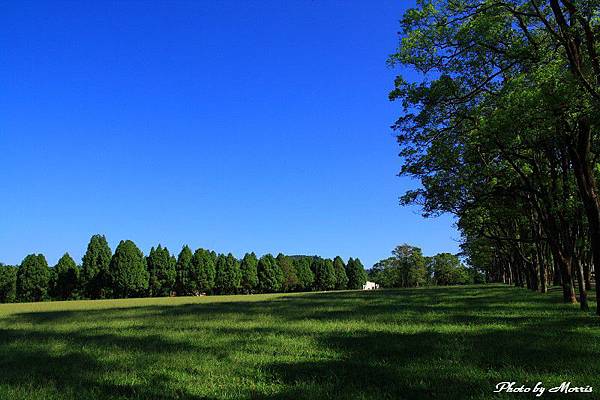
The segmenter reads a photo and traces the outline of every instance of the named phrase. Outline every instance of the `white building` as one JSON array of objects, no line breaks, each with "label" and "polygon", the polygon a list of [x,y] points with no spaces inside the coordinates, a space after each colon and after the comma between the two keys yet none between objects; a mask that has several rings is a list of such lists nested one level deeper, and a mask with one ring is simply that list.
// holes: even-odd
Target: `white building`
[{"label": "white building", "polygon": [[379,287],[379,285],[374,282],[368,281],[363,285],[363,290],[371,290],[378,289]]}]

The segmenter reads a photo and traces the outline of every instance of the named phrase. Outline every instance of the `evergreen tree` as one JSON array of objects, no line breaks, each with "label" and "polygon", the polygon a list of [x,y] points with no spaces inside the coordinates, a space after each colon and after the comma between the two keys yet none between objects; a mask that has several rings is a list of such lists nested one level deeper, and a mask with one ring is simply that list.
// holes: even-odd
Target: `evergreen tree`
[{"label": "evergreen tree", "polygon": [[242,259],[240,267],[242,275],[241,282],[241,286],[244,293],[250,293],[254,292],[257,288],[258,284],[258,275],[257,270],[258,260],[254,252],[250,253],[246,253],[243,259]]},{"label": "evergreen tree", "polygon": [[241,286],[241,279],[242,275],[240,267],[240,261],[230,253],[227,256],[227,263],[228,269],[230,276],[230,285],[229,289],[230,293],[237,293]]},{"label": "evergreen tree", "polygon": [[17,273],[17,280],[16,285],[17,297],[19,301],[27,302],[44,300],[48,294],[50,275],[50,271],[45,257],[41,254],[29,254],[22,262]]},{"label": "evergreen tree", "polygon": [[334,267],[336,274],[336,284],[335,288],[339,290],[346,289],[348,284],[348,278],[346,272],[346,267],[343,260],[340,256],[336,256],[333,262]]},{"label": "evergreen tree", "polygon": [[296,275],[298,278],[298,290],[305,291],[311,291],[314,285],[315,276],[311,269],[311,265],[312,257],[301,256],[293,259],[293,263],[296,270]]},{"label": "evergreen tree", "polygon": [[241,273],[239,261],[230,253],[227,256],[220,254],[217,259],[216,268],[215,287],[218,293],[227,294],[236,293],[240,287],[241,281]]},{"label": "evergreen tree", "polygon": [[176,261],[165,246],[164,249],[159,243],[157,248],[152,247],[146,260],[149,276],[149,292],[150,296],[169,296],[175,285],[176,277]]},{"label": "evergreen tree", "polygon": [[5,303],[11,303],[16,301],[16,295],[17,269],[16,267],[0,264],[0,302]]},{"label": "evergreen tree", "polygon": [[358,258],[354,259],[350,258],[347,265],[346,270],[347,275],[348,279],[348,289],[362,289],[363,285],[365,284],[367,279],[367,275],[362,264]]},{"label": "evergreen tree", "polygon": [[148,288],[148,284],[149,276],[146,265],[146,260],[140,249],[130,240],[122,240],[117,247],[110,263],[109,272],[115,297],[118,298],[126,298],[144,295]]},{"label": "evergreen tree", "polygon": [[188,295],[192,293],[189,281],[189,277],[191,269],[191,265],[193,256],[192,252],[189,246],[184,245],[178,256],[176,266],[176,290],[178,295]]},{"label": "evergreen tree", "polygon": [[274,257],[270,254],[266,254],[260,258],[257,268],[259,285],[258,285],[261,292],[276,292],[282,289],[284,278],[283,271],[278,266]]},{"label": "evergreen tree", "polygon": [[336,288],[337,279],[336,272],[332,260],[329,259],[315,258],[313,262],[313,269],[315,272],[315,289],[320,290],[331,290]]},{"label": "evergreen tree", "polygon": [[53,269],[54,273],[53,296],[59,299],[64,300],[76,298],[80,271],[75,262],[69,254],[65,253],[59,260]]},{"label": "evergreen tree", "polygon": [[214,288],[215,284],[216,266],[210,251],[203,249],[197,249],[194,254],[192,259],[190,272],[189,283],[188,287],[192,293],[208,293]]},{"label": "evergreen tree", "polygon": [[108,270],[112,255],[111,250],[106,240],[105,236],[101,235],[92,236],[88,245],[87,250],[82,260],[81,281],[83,288],[83,293],[86,297],[94,299],[110,297],[110,283]]},{"label": "evergreen tree", "polygon": [[298,288],[299,282],[294,266],[290,258],[286,256],[281,253],[280,252],[276,258],[276,261],[280,269],[282,270],[284,278],[282,286],[282,290],[285,292],[296,290]]}]

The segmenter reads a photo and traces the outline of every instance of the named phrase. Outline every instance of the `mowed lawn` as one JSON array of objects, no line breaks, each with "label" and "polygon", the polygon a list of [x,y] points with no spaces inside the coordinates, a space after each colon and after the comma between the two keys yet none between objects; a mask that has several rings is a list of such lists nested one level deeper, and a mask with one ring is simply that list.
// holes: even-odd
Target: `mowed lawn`
[{"label": "mowed lawn", "polygon": [[[558,290],[542,295],[511,287],[497,285],[445,288],[238,296],[166,298],[0,305],[0,399],[192,399],[259,398],[331,399],[336,398],[377,399],[470,399],[534,397],[514,394],[499,396],[492,393],[497,381],[512,381],[531,384],[542,380],[547,387],[569,380],[575,385],[596,385],[593,395],[565,395],[569,398],[600,398],[600,320],[573,307],[561,304]],[[553,398],[547,392],[542,398]]]}]

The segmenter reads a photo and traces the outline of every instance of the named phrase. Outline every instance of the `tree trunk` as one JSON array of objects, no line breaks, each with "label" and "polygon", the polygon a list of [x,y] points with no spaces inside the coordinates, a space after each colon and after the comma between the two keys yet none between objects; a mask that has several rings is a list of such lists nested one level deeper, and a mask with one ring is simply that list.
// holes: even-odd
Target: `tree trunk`
[{"label": "tree trunk", "polygon": [[577,299],[576,294],[574,289],[572,273],[572,259],[566,257],[557,250],[552,246],[554,254],[554,259],[560,272],[561,279],[562,283],[563,295],[563,302],[568,303],[577,304]]},{"label": "tree trunk", "polygon": [[582,311],[589,311],[589,308],[587,300],[587,294],[584,283],[584,278],[582,262],[579,258],[576,262],[577,276],[577,280],[579,292],[580,307]]},{"label": "tree trunk", "polygon": [[587,261],[583,263],[584,281],[586,290],[592,290],[591,287],[591,278],[590,263],[591,262]]},{"label": "tree trunk", "polygon": [[[573,164],[575,176],[588,221],[589,233],[595,272],[600,269],[600,204],[598,200],[598,189],[594,174],[590,160],[591,152],[591,131],[588,119],[582,118],[578,131],[577,146],[569,146],[569,153]],[[600,316],[600,285],[596,284],[596,301],[597,305],[596,312]]]},{"label": "tree trunk", "polygon": [[546,266],[543,258],[542,249],[540,243],[534,247],[536,247],[536,259],[538,267],[539,273],[539,288],[540,292],[545,293],[547,292],[547,283]]}]

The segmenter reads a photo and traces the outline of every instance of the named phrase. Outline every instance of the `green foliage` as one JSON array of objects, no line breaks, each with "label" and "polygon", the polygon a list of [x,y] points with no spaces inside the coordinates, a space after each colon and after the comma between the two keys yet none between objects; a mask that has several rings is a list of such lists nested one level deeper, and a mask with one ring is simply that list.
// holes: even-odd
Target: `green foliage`
[{"label": "green foliage", "polygon": [[427,273],[425,263],[425,259],[420,248],[405,244],[395,247],[392,253],[394,257],[397,270],[396,282],[393,287],[416,287],[424,285],[427,280]]},{"label": "green foliage", "polygon": [[[257,260],[255,253],[247,253],[241,262],[230,253],[218,255],[213,251],[198,249],[193,253],[187,245],[182,247],[177,259],[162,244],[152,248],[146,258],[142,252],[131,240],[122,240],[111,257],[106,272],[103,266],[106,255],[111,253],[104,236],[94,235],[91,239],[83,259],[87,276],[84,281],[84,272],[66,252],[53,268],[48,268],[43,256],[29,255],[23,262],[24,268],[9,268],[0,263],[0,302],[23,301],[36,301],[48,299],[69,300],[91,297],[98,298],[159,297],[172,296],[174,290],[178,296],[208,294],[261,293],[340,289],[346,287],[347,271],[339,272],[343,267],[343,260],[339,257],[334,261],[313,256],[287,256],[281,253],[275,258],[269,253]],[[359,269],[363,272],[362,265],[357,259]]]},{"label": "green foliage", "polygon": [[[454,213],[463,238],[462,249],[470,265],[486,272],[486,279],[528,287],[532,290],[547,291],[547,276],[558,275],[557,283],[562,282],[564,302],[577,302],[574,285],[577,281],[582,310],[587,310],[584,280],[592,259],[597,271],[600,264],[600,207],[595,194],[599,192],[597,155],[600,149],[600,93],[598,82],[600,76],[598,15],[600,7],[599,1],[501,1],[442,0],[438,1],[420,1],[402,17],[399,47],[389,60],[390,65],[400,64],[413,73],[397,77],[389,98],[401,102],[401,115],[394,124],[403,162],[401,174],[419,180],[420,186],[402,196],[402,204],[419,204],[425,216]],[[482,277],[472,271],[456,269],[457,278],[440,275],[440,282],[467,281]]]},{"label": "green foliage", "polygon": [[215,287],[216,271],[215,261],[210,251],[201,248],[196,250],[192,258],[190,271],[188,276],[188,293],[198,294],[203,293],[209,293]]},{"label": "green foliage", "polygon": [[110,286],[109,265],[111,260],[112,254],[111,250],[106,240],[105,236],[101,235],[92,236],[88,245],[87,250],[82,260],[81,281],[83,288],[83,293],[86,297],[94,299],[110,297]]},{"label": "green foliage", "polygon": [[260,291],[265,292],[276,292],[282,289],[285,278],[283,272],[277,263],[274,257],[270,254],[266,254],[260,258],[257,266],[259,286]]},{"label": "green foliage", "polygon": [[377,283],[383,288],[389,288],[400,287],[400,275],[396,259],[393,257],[389,257],[378,262],[373,265],[368,274],[370,280]]},{"label": "green foliage", "polygon": [[337,281],[337,277],[333,262],[329,259],[323,259],[319,257],[314,259],[312,265],[312,270],[314,271],[315,279],[314,285],[316,290],[326,291],[327,290],[332,290],[336,288]]},{"label": "green foliage", "polygon": [[367,280],[367,275],[361,262],[358,258],[355,259],[351,258],[348,261],[346,268],[346,272],[348,279],[348,289],[361,289]]},{"label": "green foliage", "polygon": [[343,260],[340,256],[336,256],[333,261],[334,267],[336,274],[336,284],[335,289],[340,290],[346,289],[348,285],[348,277],[346,273],[346,266]]},{"label": "green foliage", "polygon": [[130,240],[122,240],[117,247],[109,265],[109,274],[115,298],[141,297],[145,294],[148,288],[149,275],[146,264],[146,260],[140,249]]},{"label": "green foliage", "polygon": [[150,296],[169,296],[175,285],[177,273],[176,268],[176,261],[167,248],[163,247],[159,244],[156,249],[152,247],[148,256],[146,259],[149,276],[149,292]]},{"label": "green foliage", "polygon": [[303,256],[297,256],[291,259],[296,271],[296,275],[298,279],[298,290],[303,291],[310,291],[314,286],[315,275],[311,269],[311,265],[313,257]]},{"label": "green foliage", "polygon": [[471,277],[465,267],[461,263],[458,257],[449,253],[441,253],[434,256],[429,259],[430,267],[433,273],[433,279],[436,285],[451,285],[472,283]]},{"label": "green foliage", "polygon": [[65,253],[59,260],[53,269],[54,275],[54,283],[52,292],[52,296],[61,300],[74,299],[78,298],[78,293],[80,269],[77,266],[75,262],[69,254]]},{"label": "green foliage", "polygon": [[244,293],[253,293],[257,289],[258,285],[258,273],[257,268],[258,264],[258,260],[254,252],[250,253],[246,253],[242,259],[240,267],[242,275],[241,282],[241,288]]},{"label": "green foliage", "polygon": [[17,280],[16,285],[17,299],[22,302],[26,302],[41,301],[47,298],[50,280],[50,271],[44,255],[40,254],[30,254],[24,258],[17,272]]},{"label": "green foliage", "polygon": [[226,256],[222,254],[218,255],[216,263],[215,290],[220,294],[236,294],[240,287],[242,274],[241,273],[239,261],[230,253]]},{"label": "green foliage", "polygon": [[17,297],[16,285],[17,281],[17,272],[19,270],[15,267],[1,264],[0,267],[0,303],[11,303],[16,301]]},{"label": "green foliage", "polygon": [[296,272],[296,270],[293,264],[292,259],[286,256],[281,253],[280,252],[276,258],[277,264],[282,271],[284,278],[282,286],[282,291],[287,292],[296,290],[298,288],[299,282]]},{"label": "green foliage", "polygon": [[176,264],[176,282],[175,286],[178,295],[186,295],[191,294],[196,288],[194,279],[190,281],[190,277],[192,265],[192,261],[193,255],[191,250],[188,245],[184,245],[178,256]]}]

